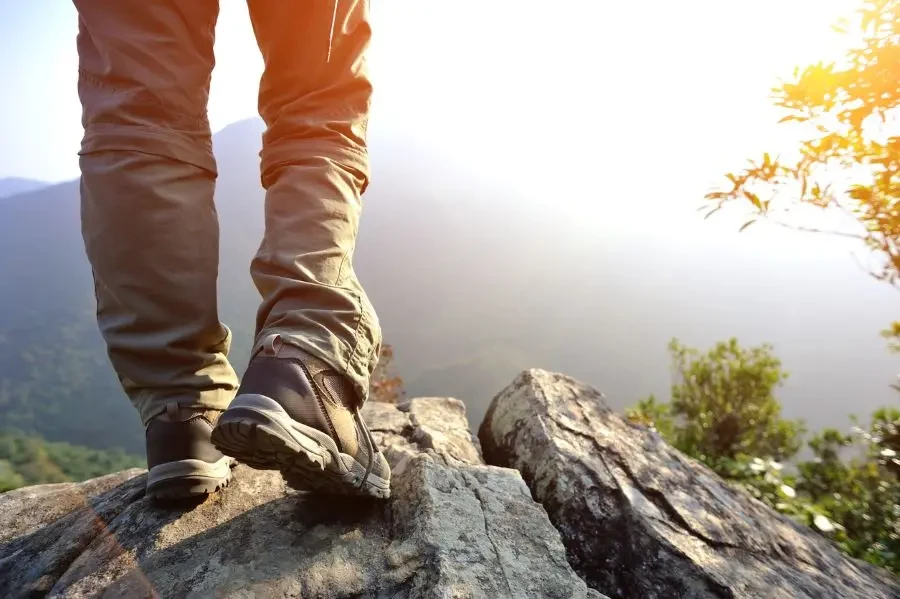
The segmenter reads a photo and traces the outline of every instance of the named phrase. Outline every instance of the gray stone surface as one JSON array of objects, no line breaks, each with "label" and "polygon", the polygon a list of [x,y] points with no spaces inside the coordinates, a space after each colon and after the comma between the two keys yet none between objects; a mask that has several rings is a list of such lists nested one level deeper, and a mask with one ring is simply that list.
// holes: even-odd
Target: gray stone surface
[{"label": "gray stone surface", "polygon": [[89,500],[143,473],[141,469],[132,469],[78,483],[66,483],[39,485],[22,488],[0,494],[0,544],[33,531],[42,526],[87,505]]},{"label": "gray stone surface", "polygon": [[900,597],[900,582],[885,571],[846,557],[816,532],[799,525],[725,483],[705,467],[670,447],[657,434],[633,425],[607,407],[600,392],[569,377],[540,370],[525,371],[494,400],[478,433],[487,463],[517,468],[562,534],[570,562],[592,587],[616,598],[654,598],[883,599]]},{"label": "gray stone surface", "polygon": [[[542,507],[535,503],[517,471],[483,465],[477,445],[467,428],[462,402],[446,399],[416,399],[401,407],[373,403],[366,406],[366,417],[394,467],[393,499],[386,502],[315,497],[287,490],[277,472],[259,472],[239,465],[232,486],[196,505],[161,508],[144,497],[145,475],[131,472],[79,485],[34,487],[0,497],[0,525],[7,525],[29,509],[39,515],[7,535],[0,544],[0,597],[286,597],[557,598],[602,597],[577,577],[567,561],[561,540]],[[60,496],[67,498],[61,508],[55,503]]]}]

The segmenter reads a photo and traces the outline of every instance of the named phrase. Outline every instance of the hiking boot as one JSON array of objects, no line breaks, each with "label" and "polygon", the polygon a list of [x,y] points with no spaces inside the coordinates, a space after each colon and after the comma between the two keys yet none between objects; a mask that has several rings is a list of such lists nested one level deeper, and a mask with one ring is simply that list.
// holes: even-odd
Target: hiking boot
[{"label": "hiking boot", "polygon": [[212,441],[218,449],[253,468],[280,471],[288,485],[296,489],[328,494],[365,496],[388,498],[390,494],[390,468],[382,453],[377,449],[369,431],[359,413],[360,401],[351,383],[325,363],[276,338],[263,351],[252,358],[234,400],[220,418],[212,434]]},{"label": "hiking boot", "polygon": [[152,419],[146,427],[146,443],[148,467],[147,494],[153,498],[162,499],[185,498],[206,495],[225,487],[231,479],[231,470],[235,463],[234,459],[221,453],[210,443],[210,435],[220,411],[180,407],[175,401],[166,404],[166,411]]}]

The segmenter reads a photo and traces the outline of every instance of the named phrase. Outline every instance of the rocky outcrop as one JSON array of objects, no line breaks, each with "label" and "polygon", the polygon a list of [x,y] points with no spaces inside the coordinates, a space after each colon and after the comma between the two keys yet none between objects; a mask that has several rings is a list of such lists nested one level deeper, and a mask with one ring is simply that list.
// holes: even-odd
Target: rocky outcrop
[{"label": "rocky outcrop", "polygon": [[563,375],[529,369],[495,398],[478,433],[487,462],[518,469],[563,536],[570,562],[592,587],[616,598],[670,598],[883,599],[900,597],[900,582],[886,572],[844,556],[826,540],[728,485],[705,467],[674,450],[654,433],[632,425],[606,407],[600,392]]},{"label": "rocky outcrop", "polygon": [[25,535],[76,510],[86,507],[91,500],[136,476],[144,472],[138,469],[133,469],[105,476],[79,483],[50,484],[27,487],[0,494],[0,544]]},{"label": "rocky outcrop", "polygon": [[602,596],[587,587],[568,564],[560,538],[516,471],[483,465],[477,441],[470,434],[461,402],[448,399],[415,399],[403,407],[369,403],[365,415],[394,468],[393,499],[383,502],[315,497],[286,489],[278,473],[255,471],[239,465],[233,483],[224,491],[192,506],[154,506],[144,496],[145,474],[132,470],[81,484],[38,486],[0,495],[0,597],[420,597],[424,598],[505,597],[594,598]]},{"label": "rocky outcrop", "polygon": [[238,466],[232,486],[196,504],[159,506],[144,497],[145,471],[131,470],[81,483],[29,487],[0,495],[0,597],[201,597],[622,598],[900,599],[900,582],[888,573],[842,555],[828,541],[726,484],[708,469],[671,448],[654,433],[629,423],[606,406],[599,392],[563,375],[530,369],[494,399],[476,440],[470,433],[461,401],[443,398],[418,398],[400,407],[370,402],[364,414],[394,470],[392,500],[376,501],[312,496],[287,489],[279,475]]}]

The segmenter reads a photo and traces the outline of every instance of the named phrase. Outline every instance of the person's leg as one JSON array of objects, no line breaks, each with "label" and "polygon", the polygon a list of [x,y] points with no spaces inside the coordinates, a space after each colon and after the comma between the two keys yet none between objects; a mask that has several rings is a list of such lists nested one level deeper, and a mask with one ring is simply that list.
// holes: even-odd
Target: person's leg
[{"label": "person's leg", "polygon": [[260,87],[259,108],[266,125],[261,156],[262,184],[266,189],[265,214],[266,234],[251,266],[252,277],[263,298],[257,317],[256,351],[274,334],[329,363],[350,378],[362,399],[368,396],[369,378],[377,360],[381,334],[376,315],[357,278],[352,263],[361,210],[361,196],[368,184],[369,172],[366,135],[372,87],[367,75],[366,54],[370,36],[367,0],[249,1],[252,23],[266,64]]},{"label": "person's leg", "polygon": [[252,23],[265,63],[259,98],[260,112],[267,126],[263,139],[261,178],[266,191],[265,236],[250,268],[263,299],[258,313],[255,349],[235,402],[218,424],[212,439],[223,451],[257,467],[279,468],[294,487],[386,497],[390,472],[382,455],[376,451],[357,409],[367,400],[370,377],[378,358],[382,338],[376,315],[351,265],[361,213],[361,197],[368,184],[369,174],[366,134],[372,87],[367,75],[366,54],[370,37],[367,0],[249,1]]},{"label": "person's leg", "polygon": [[[218,463],[222,457],[208,442],[211,414],[226,407],[236,391],[238,379],[227,359],[231,332],[219,321],[217,308],[218,224],[213,199],[216,171],[206,110],[213,55],[214,28],[218,13],[218,0],[73,0],[78,12],[79,94],[83,109],[84,136],[80,153],[83,240],[95,283],[98,323],[116,374],[147,428],[148,458],[153,479],[164,475],[175,479],[191,470],[171,465],[180,455]],[[222,474],[221,466],[209,475]]]}]

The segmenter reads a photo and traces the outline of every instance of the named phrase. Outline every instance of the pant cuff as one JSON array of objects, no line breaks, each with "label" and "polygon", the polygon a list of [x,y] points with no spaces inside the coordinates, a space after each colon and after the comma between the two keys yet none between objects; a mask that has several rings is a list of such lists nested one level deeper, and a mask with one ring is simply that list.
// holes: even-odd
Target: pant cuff
[{"label": "pant cuff", "polygon": [[223,389],[211,389],[202,391],[197,394],[187,395],[179,395],[162,398],[149,392],[140,397],[134,398],[133,402],[145,427],[152,419],[165,411],[167,404],[173,401],[177,402],[181,408],[225,410],[232,400],[236,391]]}]

